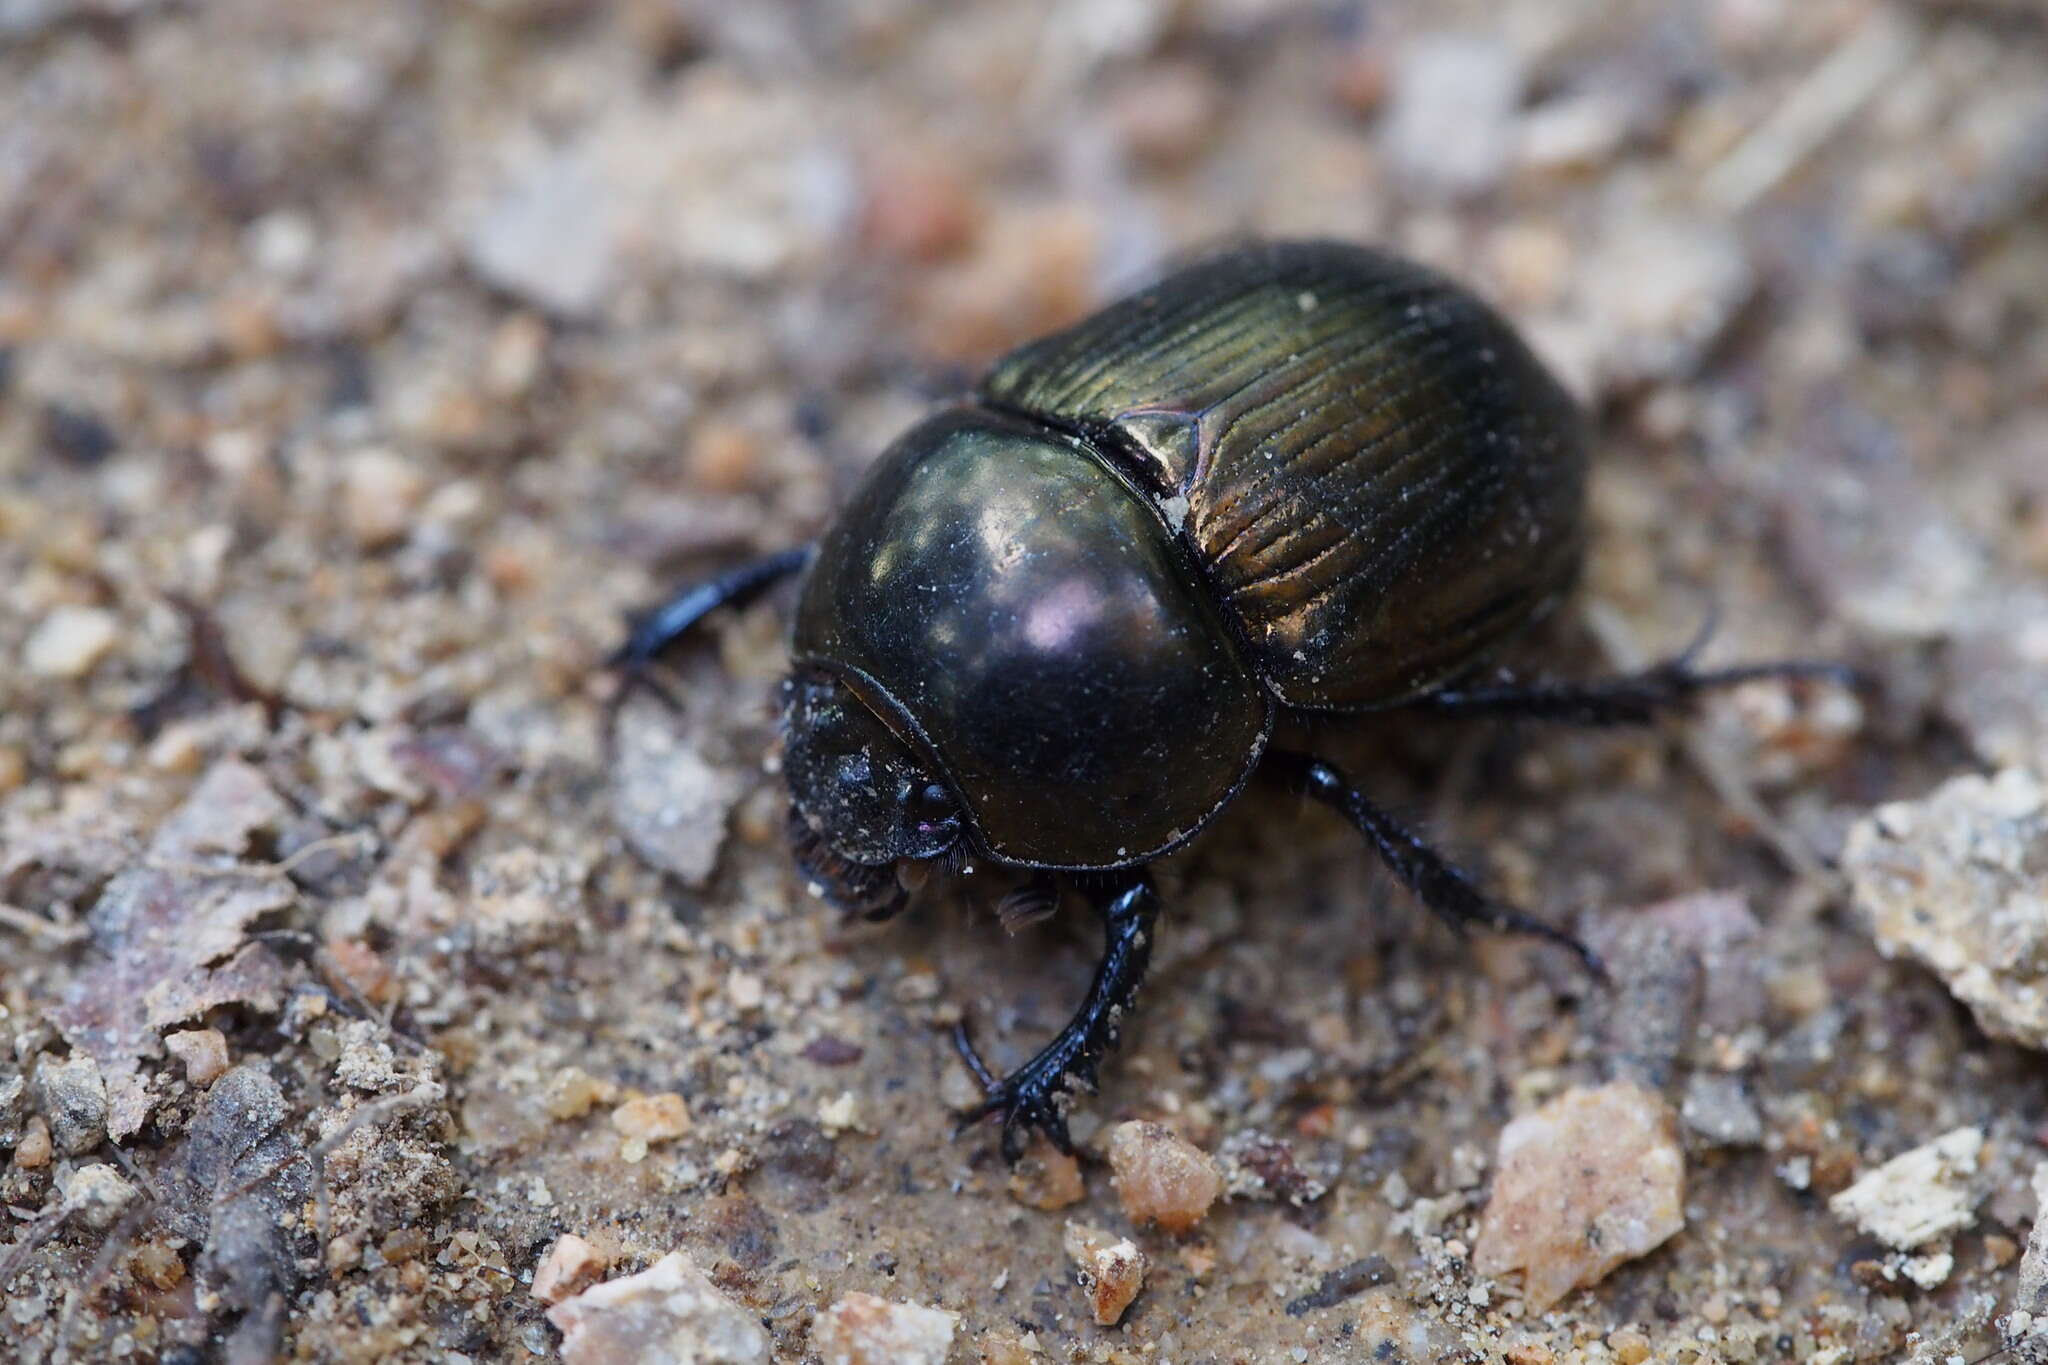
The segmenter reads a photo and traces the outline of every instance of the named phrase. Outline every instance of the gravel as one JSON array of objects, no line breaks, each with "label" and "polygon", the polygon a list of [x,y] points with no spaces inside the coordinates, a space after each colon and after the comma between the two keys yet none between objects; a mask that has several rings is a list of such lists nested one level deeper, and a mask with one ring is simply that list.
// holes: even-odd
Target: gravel
[{"label": "gravel", "polygon": [[[2040,1312],[2034,1170],[2048,1123],[2038,1003],[2037,822],[2015,793],[2043,780],[2047,232],[2039,7],[2003,0],[1589,5],[1233,0],[1058,5],[535,0],[447,6],[0,2],[0,853],[0,1256],[9,1350],[24,1361],[215,1352],[399,1364],[556,1358],[566,1340],[528,1284],[548,1248],[581,1237],[621,1285],[683,1257],[611,1325],[722,1322],[750,1358],[804,1359],[831,1307],[859,1296],[951,1315],[954,1360],[1688,1359],[1868,1361],[1984,1355],[1992,1316]],[[980,1097],[946,1040],[964,1016],[995,1066],[1027,1058],[1084,992],[1096,943],[1073,906],[1026,924],[995,869],[935,880],[898,924],[842,924],[790,869],[774,732],[787,596],[715,618],[622,707],[603,663],[630,612],[714,568],[815,536],[875,452],[999,353],[1205,244],[1274,232],[1377,241],[1457,273],[1512,315],[1594,405],[1598,442],[1586,567],[1574,602],[1500,662],[1517,672],[1589,676],[1681,648],[1714,605],[1706,664],[1789,655],[1855,663],[1870,685],[1760,684],[1643,731],[1320,721],[1308,736],[1510,901],[1592,939],[1614,971],[1603,989],[1542,946],[1449,936],[1376,872],[1352,829],[1259,788],[1159,873],[1168,904],[1143,1005],[1072,1124],[1080,1152],[1013,1175],[951,1113]],[[1646,1151],[1682,1154],[1683,1229],[1537,1313],[1521,1271],[1475,1269],[1512,1125],[1626,1081]],[[1888,1160],[1963,1129],[1982,1133],[1968,1222],[1905,1251],[1826,1208]],[[1182,1233],[1126,1213],[1111,1135],[1154,1123],[1213,1160],[1227,1193]],[[1062,1248],[1069,1218],[1146,1258],[1143,1292],[1104,1328]],[[102,1229],[64,1212],[67,1182],[97,1164],[141,1193]],[[689,1118],[635,1143],[612,1113],[668,1095]]]}]

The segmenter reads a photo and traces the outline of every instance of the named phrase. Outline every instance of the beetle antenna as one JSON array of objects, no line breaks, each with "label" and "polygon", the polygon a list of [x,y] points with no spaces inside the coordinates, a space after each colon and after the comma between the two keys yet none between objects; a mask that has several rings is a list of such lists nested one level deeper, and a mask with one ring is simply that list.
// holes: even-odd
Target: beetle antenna
[{"label": "beetle antenna", "polygon": [[997,902],[995,912],[1006,933],[1013,934],[1052,915],[1059,906],[1059,888],[1056,880],[1048,874],[1038,874],[1025,883],[1006,892]]}]

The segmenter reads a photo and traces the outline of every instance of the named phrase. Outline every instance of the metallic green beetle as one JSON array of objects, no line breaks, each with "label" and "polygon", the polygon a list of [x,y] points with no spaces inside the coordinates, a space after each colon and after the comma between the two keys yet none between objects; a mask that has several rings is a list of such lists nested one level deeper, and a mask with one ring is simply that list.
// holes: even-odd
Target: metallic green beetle
[{"label": "metallic green beetle", "polygon": [[1502,317],[1443,275],[1379,252],[1330,242],[1276,242],[1216,254],[1000,360],[971,399],[915,426],[881,456],[820,543],[745,566],[674,597],[639,624],[618,660],[640,666],[712,610],[802,571],[783,719],[793,847],[804,868],[838,905],[879,918],[899,910],[919,866],[963,854],[1035,870],[1048,896],[1061,878],[1085,892],[1104,920],[1108,944],[1085,1003],[1056,1039],[1010,1076],[994,1078],[960,1033],[956,1040],[988,1097],[967,1119],[1001,1115],[1003,1153],[1013,1161],[1032,1127],[1065,1148],[1070,1086],[1093,1083],[1146,970],[1159,904],[1144,865],[1191,840],[1260,769],[1276,774],[1348,816],[1398,878],[1451,923],[1546,935],[1599,966],[1575,940],[1485,896],[1472,878],[1391,819],[1326,761],[1269,745],[1281,715],[1426,707],[1440,713],[1511,713],[1602,724],[1637,722],[1703,688],[1764,675],[1833,670],[1798,662],[1699,672],[1685,655],[1641,674],[1588,684],[1468,685],[1475,669],[1564,597],[1582,559],[1588,432],[1578,408]]}]

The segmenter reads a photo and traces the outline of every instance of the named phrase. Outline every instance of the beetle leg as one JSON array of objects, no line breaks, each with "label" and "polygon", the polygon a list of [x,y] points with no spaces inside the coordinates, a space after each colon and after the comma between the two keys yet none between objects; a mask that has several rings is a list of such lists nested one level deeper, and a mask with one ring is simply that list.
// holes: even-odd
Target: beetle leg
[{"label": "beetle leg", "polygon": [[726,605],[746,605],[778,582],[805,567],[813,550],[806,544],[728,570],[705,581],[683,589],[634,621],[627,639],[606,661],[607,666],[623,672],[628,689],[639,684],[662,691],[647,675],[647,667],[661,651],[690,632],[713,610]]},{"label": "beetle leg", "polygon": [[1446,688],[1417,699],[1410,706],[1456,715],[1488,714],[1598,726],[1646,725],[1659,713],[1685,704],[1702,692],[1765,678],[1819,678],[1860,689],[1867,677],[1849,666],[1830,662],[1801,660],[1774,661],[1709,670],[1695,670],[1691,649],[1633,674],[1584,682],[1533,681],[1472,688]]},{"label": "beetle leg", "polygon": [[1418,836],[1371,802],[1332,764],[1308,755],[1278,750],[1269,752],[1266,762],[1312,797],[1341,812],[1367,838],[1385,865],[1430,909],[1462,936],[1475,925],[1498,932],[1531,935],[1570,949],[1594,978],[1607,979],[1600,957],[1574,936],[1484,894],[1471,874],[1443,857]]},{"label": "beetle leg", "polygon": [[1064,1153],[1073,1151],[1065,1116],[1070,1090],[1076,1084],[1093,1092],[1102,1056],[1117,1042],[1149,963],[1159,901],[1150,877],[1141,870],[1123,874],[1091,891],[1090,899],[1103,919],[1106,941],[1103,956],[1084,1002],[1056,1038],[1016,1071],[998,1080],[975,1051],[963,1025],[955,1029],[955,1046],[986,1092],[985,1100],[963,1116],[955,1135],[982,1119],[1001,1115],[1003,1123],[1000,1147],[1006,1161],[1014,1164],[1022,1154],[1024,1139],[1033,1127],[1041,1131]]}]

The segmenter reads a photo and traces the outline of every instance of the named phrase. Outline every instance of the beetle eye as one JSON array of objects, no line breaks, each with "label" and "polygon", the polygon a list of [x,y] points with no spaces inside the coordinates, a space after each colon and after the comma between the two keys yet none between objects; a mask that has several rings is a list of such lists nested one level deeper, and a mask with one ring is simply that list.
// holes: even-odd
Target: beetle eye
[{"label": "beetle eye", "polygon": [[923,826],[928,827],[956,816],[956,805],[949,791],[941,783],[931,782],[925,784],[912,798],[909,807],[910,815]]}]

